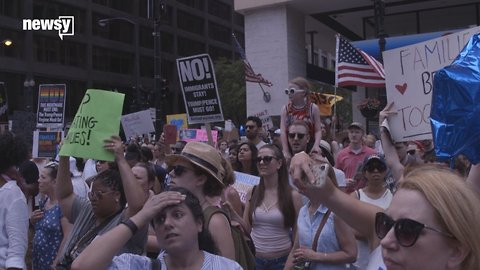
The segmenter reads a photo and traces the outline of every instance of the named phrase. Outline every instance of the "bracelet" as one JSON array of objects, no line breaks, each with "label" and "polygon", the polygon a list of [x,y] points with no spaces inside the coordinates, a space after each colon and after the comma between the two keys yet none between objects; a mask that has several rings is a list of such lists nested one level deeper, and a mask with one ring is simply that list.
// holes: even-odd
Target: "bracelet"
[{"label": "bracelet", "polygon": [[130,219],[126,219],[128,220],[121,221],[120,224],[123,224],[129,228],[133,235],[134,234],[138,231],[138,226]]}]

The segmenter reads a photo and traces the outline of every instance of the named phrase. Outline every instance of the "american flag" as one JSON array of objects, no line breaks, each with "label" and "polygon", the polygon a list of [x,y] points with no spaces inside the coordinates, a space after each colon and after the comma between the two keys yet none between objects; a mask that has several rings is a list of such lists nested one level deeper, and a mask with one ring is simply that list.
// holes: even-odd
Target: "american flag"
[{"label": "american flag", "polygon": [[245,80],[249,82],[260,83],[258,84],[263,84],[269,87],[273,86],[273,84],[269,81],[263,78],[263,76],[259,73],[257,74],[254,72],[252,67],[246,58],[245,52],[244,50],[239,43],[235,35],[232,32],[232,37],[234,46],[237,51],[242,59],[244,64],[245,76]]},{"label": "american flag", "polygon": [[385,76],[383,64],[361,50],[353,47],[348,41],[337,35],[337,42],[336,57],[337,61],[336,70],[336,86],[354,86],[377,87],[385,87]]}]

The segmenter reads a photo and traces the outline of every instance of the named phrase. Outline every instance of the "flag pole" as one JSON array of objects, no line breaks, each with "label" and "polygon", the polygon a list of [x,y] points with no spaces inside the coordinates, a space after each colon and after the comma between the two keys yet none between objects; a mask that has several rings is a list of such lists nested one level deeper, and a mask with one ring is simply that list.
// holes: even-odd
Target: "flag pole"
[{"label": "flag pole", "polygon": [[334,117],[335,121],[333,121],[333,130],[334,136],[336,132],[337,112],[337,104],[336,102],[337,98],[338,78],[338,69],[339,49],[339,36],[340,36],[337,32],[336,37],[336,58],[337,62],[335,66],[335,76],[334,95],[334,101],[335,101],[333,117]]}]

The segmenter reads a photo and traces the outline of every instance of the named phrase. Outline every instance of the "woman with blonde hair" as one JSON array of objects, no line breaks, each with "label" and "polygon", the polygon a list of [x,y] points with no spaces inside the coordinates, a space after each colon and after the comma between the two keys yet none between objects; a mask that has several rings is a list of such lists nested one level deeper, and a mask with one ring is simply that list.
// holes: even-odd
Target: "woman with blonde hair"
[{"label": "woman with blonde hair", "polygon": [[280,128],[281,132],[281,140],[283,152],[288,164],[292,154],[288,150],[288,128],[293,121],[298,120],[304,120],[309,128],[309,133],[311,140],[307,148],[310,152],[321,153],[319,147],[320,141],[322,138],[320,111],[316,104],[314,104],[310,101],[309,96],[311,85],[304,77],[296,77],[289,82],[285,92],[289,99],[288,103],[282,108]]}]

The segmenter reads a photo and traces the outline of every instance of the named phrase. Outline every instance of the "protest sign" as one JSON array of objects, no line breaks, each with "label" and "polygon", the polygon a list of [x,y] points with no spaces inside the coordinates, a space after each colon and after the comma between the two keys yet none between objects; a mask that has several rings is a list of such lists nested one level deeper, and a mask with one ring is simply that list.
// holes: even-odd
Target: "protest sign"
[{"label": "protest sign", "polygon": [[[179,140],[186,141],[186,142],[195,141],[204,142],[208,142],[208,137],[207,130],[199,129],[183,129],[179,131]],[[212,135],[213,143],[217,142],[218,131],[214,130],[211,131]]]},{"label": "protest sign", "polygon": [[188,123],[191,124],[215,122],[223,121],[224,119],[217,87],[214,68],[211,60],[209,54],[203,54],[177,59],[177,67],[178,73],[188,117]]},{"label": "protest sign", "polygon": [[36,158],[38,157],[49,158],[54,159],[57,153],[58,147],[63,138],[63,131],[42,131],[36,130],[34,132],[33,141],[32,156]]},{"label": "protest sign", "polygon": [[66,91],[66,84],[40,84],[39,87],[38,103],[37,120],[37,127],[59,127],[63,128],[64,120],[65,103]]},{"label": "protest sign", "polygon": [[131,138],[137,135],[149,134],[151,132],[156,132],[151,117],[150,110],[141,111],[121,116],[121,121],[124,132],[127,139]]},{"label": "protest sign", "polygon": [[8,122],[8,103],[7,94],[4,83],[2,82],[0,82],[0,123],[4,123]]},{"label": "protest sign", "polygon": [[253,116],[259,117],[262,122],[262,126],[265,132],[265,134],[268,134],[268,131],[273,128],[273,123],[271,118],[267,110],[265,109],[260,112],[253,114]]},{"label": "protest sign", "polygon": [[243,203],[246,203],[246,196],[249,190],[253,188],[253,186],[258,185],[260,180],[260,177],[235,171],[234,173],[235,175],[235,182],[233,186],[237,191],[239,193],[240,199]]},{"label": "protest sign", "polygon": [[[60,151],[60,155],[64,155],[110,161],[114,161],[114,156],[112,152],[108,151],[103,148],[104,140],[119,133],[120,121],[123,106],[124,94],[102,90],[94,89],[88,89],[81,103],[62,146]],[[105,104],[108,104],[108,109],[105,109]]]},{"label": "protest sign", "polygon": [[392,136],[395,141],[404,141],[430,139],[432,138],[430,121],[430,116],[433,84],[433,77],[436,71],[450,64],[457,56],[466,44],[471,36],[480,32],[480,27],[475,27],[460,32],[454,33],[430,40],[412,45],[386,51],[383,54],[386,78],[387,100],[395,102],[391,109],[399,113],[389,119],[389,125]]},{"label": "protest sign", "polygon": [[186,129],[188,128],[187,115],[185,114],[170,114],[172,115],[167,115],[167,123],[165,124],[171,124],[177,126],[177,130]]}]

